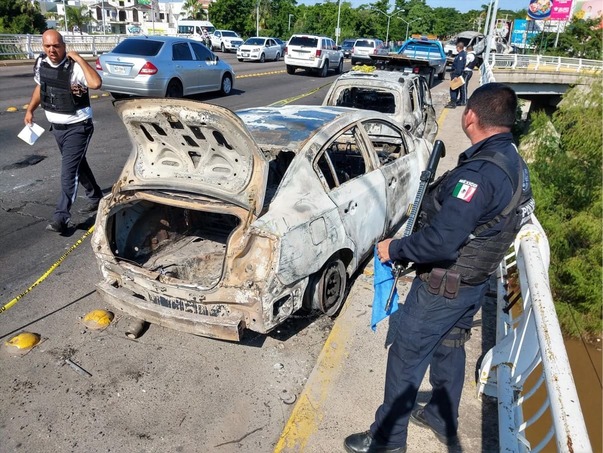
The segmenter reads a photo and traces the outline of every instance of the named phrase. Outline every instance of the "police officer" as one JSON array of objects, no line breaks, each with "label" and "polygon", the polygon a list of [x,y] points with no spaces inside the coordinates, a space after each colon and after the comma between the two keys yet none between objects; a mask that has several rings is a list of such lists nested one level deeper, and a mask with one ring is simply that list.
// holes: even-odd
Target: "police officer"
[{"label": "police officer", "polygon": [[[456,45],[457,54],[454,59],[452,64],[451,75],[451,80],[463,75],[465,66],[466,54],[464,49],[464,45],[462,42],[458,42]],[[463,87],[461,87],[454,89],[450,88],[450,99],[449,103],[444,107],[448,108],[456,108],[457,104],[460,91]]]},{"label": "police officer", "polygon": [[[515,120],[517,97],[512,89],[499,83],[489,83],[475,90],[462,114],[462,128],[473,145],[460,155],[457,166],[437,180],[430,188],[422,205],[421,228],[409,236],[397,240],[387,239],[378,244],[378,256],[383,263],[392,260],[415,263],[417,273],[401,311],[396,336],[389,350],[383,403],[378,409],[369,431],[350,435],[343,441],[346,451],[355,453],[406,452],[408,419],[423,427],[430,429],[441,443],[452,445],[457,442],[458,412],[465,372],[465,356],[464,343],[469,337],[474,315],[479,309],[487,288],[490,275],[495,271],[522,224],[528,219],[534,207],[528,171],[513,142],[511,128]],[[430,400],[424,407],[415,407],[417,393],[428,366],[433,390]]]},{"label": "police officer", "polygon": [[463,72],[463,76],[465,80],[465,84],[461,88],[461,99],[459,105],[466,105],[466,101],[468,97],[468,92],[469,82],[472,77],[474,69],[478,62],[474,51],[472,46],[467,47],[465,67]]},{"label": "police officer", "polygon": [[54,232],[65,233],[68,227],[71,207],[77,196],[78,182],[84,187],[89,201],[87,206],[80,211],[83,215],[95,212],[102,197],[102,193],[87,162],[85,155],[94,130],[88,89],[99,89],[102,84],[101,78],[95,70],[75,51],[66,52],[66,47],[62,35],[55,30],[47,30],[42,36],[42,43],[45,55],[38,59],[34,68],[34,79],[37,85],[34,90],[24,118],[25,124],[32,124],[34,117],[34,112],[40,104],[44,109],[62,156],[61,173],[61,184],[62,190],[51,222],[47,225],[46,229]]}]

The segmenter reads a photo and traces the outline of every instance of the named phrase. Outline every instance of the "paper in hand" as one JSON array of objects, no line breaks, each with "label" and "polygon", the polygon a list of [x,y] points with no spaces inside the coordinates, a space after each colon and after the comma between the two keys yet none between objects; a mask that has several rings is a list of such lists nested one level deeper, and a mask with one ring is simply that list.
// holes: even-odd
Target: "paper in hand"
[{"label": "paper in hand", "polygon": [[39,137],[43,134],[44,128],[39,125],[35,123],[30,123],[32,124],[27,125],[22,129],[18,135],[18,137],[30,145],[33,145]]}]

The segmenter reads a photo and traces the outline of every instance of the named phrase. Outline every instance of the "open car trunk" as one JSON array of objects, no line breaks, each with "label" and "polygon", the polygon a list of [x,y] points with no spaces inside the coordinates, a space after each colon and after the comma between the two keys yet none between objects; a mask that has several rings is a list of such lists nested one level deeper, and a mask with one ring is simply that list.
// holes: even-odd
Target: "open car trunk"
[{"label": "open car trunk", "polygon": [[142,200],[125,205],[108,219],[107,226],[110,248],[118,261],[122,260],[139,266],[150,271],[207,289],[215,287],[222,277],[229,237],[241,222],[237,216],[230,214],[189,209]]}]

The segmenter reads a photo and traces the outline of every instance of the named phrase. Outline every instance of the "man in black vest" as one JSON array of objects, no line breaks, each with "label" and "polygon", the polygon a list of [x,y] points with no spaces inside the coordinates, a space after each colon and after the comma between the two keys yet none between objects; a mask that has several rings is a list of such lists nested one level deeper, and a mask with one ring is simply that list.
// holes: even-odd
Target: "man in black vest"
[{"label": "man in black vest", "polygon": [[[380,261],[414,262],[417,274],[402,306],[398,323],[395,327],[395,337],[389,350],[383,403],[378,409],[369,431],[350,435],[344,440],[344,448],[350,453],[402,453],[406,451],[408,422],[412,421],[420,426],[431,430],[439,441],[447,445],[455,445],[457,441],[458,411],[465,374],[465,355],[464,344],[469,338],[474,316],[479,309],[488,286],[490,275],[495,271],[523,223],[527,222],[534,208],[528,170],[514,144],[511,129],[515,121],[517,99],[513,89],[498,83],[488,83],[475,90],[462,115],[462,127],[472,144],[459,158],[457,166],[437,180],[429,189],[422,206],[419,231],[400,239],[386,239],[377,245]],[[429,402],[423,407],[415,406],[418,390],[428,367],[433,390]]]},{"label": "man in black vest", "polygon": [[61,182],[62,190],[52,220],[45,229],[63,234],[67,231],[70,218],[71,207],[77,196],[78,182],[85,188],[89,204],[79,212],[87,215],[96,212],[102,193],[87,162],[85,155],[94,130],[88,89],[99,89],[103,82],[96,71],[75,51],[67,51],[62,35],[55,30],[47,30],[42,36],[42,45],[46,55],[37,59],[34,69],[34,79],[37,85],[34,90],[25,115],[24,121],[26,125],[33,123],[34,111],[41,105],[51,126],[50,130],[54,135],[62,156],[61,173]]}]

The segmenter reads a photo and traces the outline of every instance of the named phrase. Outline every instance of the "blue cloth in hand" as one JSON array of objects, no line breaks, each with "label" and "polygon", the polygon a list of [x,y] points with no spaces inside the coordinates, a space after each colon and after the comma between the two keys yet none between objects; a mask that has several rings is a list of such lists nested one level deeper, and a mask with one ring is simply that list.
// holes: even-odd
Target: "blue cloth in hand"
[{"label": "blue cloth in hand", "polygon": [[391,305],[388,313],[385,310],[388,298],[395,280],[392,270],[392,262],[383,263],[379,260],[377,252],[377,247],[374,248],[374,297],[372,307],[371,328],[375,332],[377,324],[385,318],[398,310],[398,303],[399,297],[396,288],[394,292]]}]

